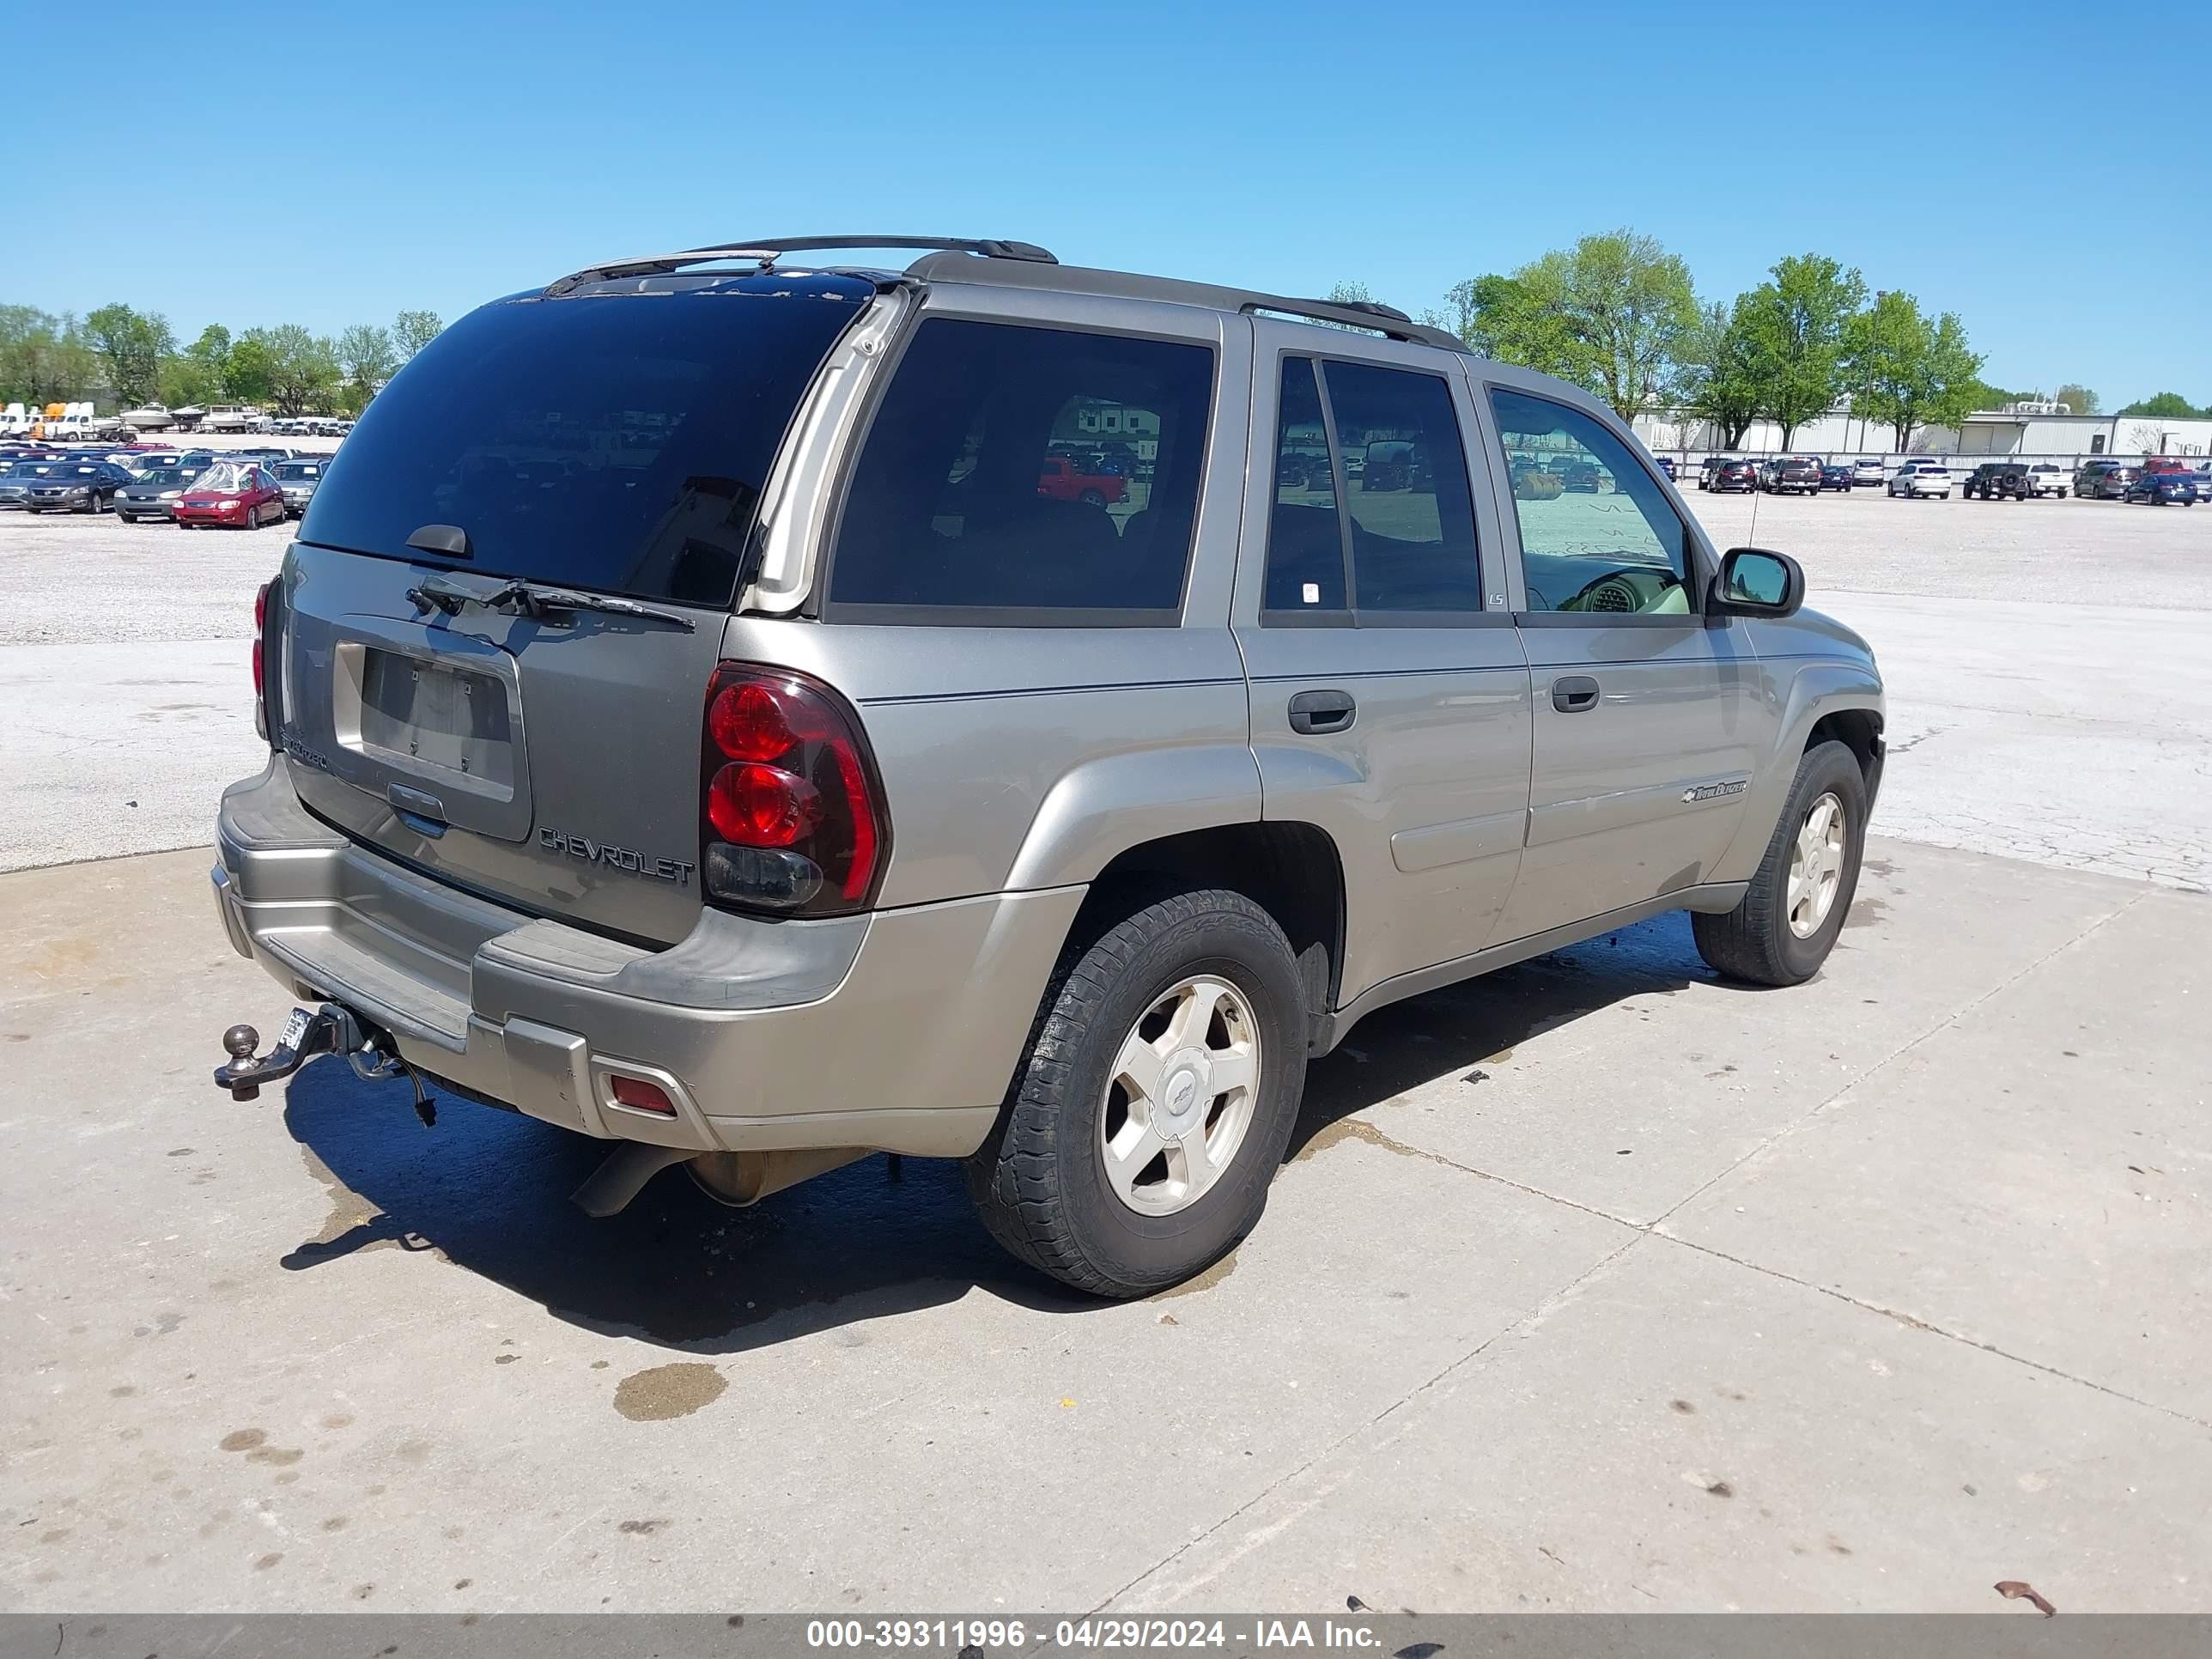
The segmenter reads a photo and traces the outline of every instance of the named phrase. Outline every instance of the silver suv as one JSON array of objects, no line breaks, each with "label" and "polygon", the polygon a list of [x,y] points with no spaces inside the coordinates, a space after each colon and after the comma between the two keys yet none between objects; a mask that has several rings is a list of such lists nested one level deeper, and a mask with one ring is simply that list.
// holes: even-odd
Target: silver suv
[{"label": "silver suv", "polygon": [[[1882,764],[1883,689],[1865,642],[1800,606],[1802,574],[1778,553],[1716,550],[1626,427],[1576,388],[1486,361],[1399,313],[1064,265],[1027,244],[859,238],[723,246],[603,265],[483,307],[425,348],[377,398],[316,492],[262,607],[256,666],[270,763],[224,796],[213,885],[228,938],[305,1000],[270,1054],[238,1026],[216,1081],[243,1098],[324,1054],[433,1092],[507,1107],[612,1144],[578,1200],[605,1213],[670,1163],[739,1204],[872,1151],[963,1159],[981,1213],[1016,1255],[1088,1292],[1139,1296],[1203,1269],[1254,1226],[1297,1115],[1306,1066],[1376,1008],[1672,909],[1691,910],[1698,950],[1724,975],[1778,986],[1813,975],[1844,923]],[[905,270],[798,263],[802,249],[929,247]]]}]

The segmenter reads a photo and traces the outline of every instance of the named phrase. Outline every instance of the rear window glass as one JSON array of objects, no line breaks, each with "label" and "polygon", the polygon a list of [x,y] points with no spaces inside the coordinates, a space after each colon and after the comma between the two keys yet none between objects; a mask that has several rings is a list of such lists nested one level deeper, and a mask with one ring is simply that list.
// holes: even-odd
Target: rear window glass
[{"label": "rear window glass", "polygon": [[855,278],[766,276],[721,281],[656,293],[509,300],[483,307],[439,335],[378,395],[346,442],[346,465],[322,479],[300,527],[302,542],[421,562],[448,562],[406,545],[424,525],[456,526],[468,536],[471,555],[458,568],[656,599],[720,607],[730,603],[763,484],[790,417],[823,355],[873,290]]},{"label": "rear window glass", "polygon": [[1052,620],[1042,613],[1073,612],[1069,620],[1173,623],[1179,607],[1194,526],[1213,370],[1213,352],[1200,345],[939,318],[924,321],[901,361],[858,460],[837,534],[829,594],[834,608],[929,607],[941,621]]}]

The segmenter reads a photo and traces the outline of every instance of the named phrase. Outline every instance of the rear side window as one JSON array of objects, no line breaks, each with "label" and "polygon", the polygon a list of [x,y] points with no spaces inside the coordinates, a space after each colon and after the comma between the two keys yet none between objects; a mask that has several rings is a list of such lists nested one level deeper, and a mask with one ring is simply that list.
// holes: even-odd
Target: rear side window
[{"label": "rear side window", "polygon": [[[1322,617],[1337,623],[1400,613],[1472,613],[1482,608],[1474,511],[1462,439],[1447,382],[1436,375],[1361,363],[1285,357],[1281,368],[1274,490],[1262,607],[1271,623]],[[1346,604],[1347,567],[1353,604]]]},{"label": "rear side window", "polygon": [[299,532],[302,542],[423,563],[441,562],[406,544],[424,525],[456,526],[468,535],[471,554],[458,568],[650,599],[719,607],[730,604],[763,484],[785,430],[821,359],[873,291],[855,278],[772,276],[728,280],[665,292],[509,300],[483,307],[439,335],[376,397],[346,442],[344,464],[320,480]]},{"label": "rear side window", "polygon": [[944,622],[1172,624],[1177,620],[1195,523],[1214,368],[1212,349],[1194,344],[939,318],[924,320],[901,360],[860,453],[837,532],[828,589],[831,608],[849,617],[890,607],[906,619]]}]

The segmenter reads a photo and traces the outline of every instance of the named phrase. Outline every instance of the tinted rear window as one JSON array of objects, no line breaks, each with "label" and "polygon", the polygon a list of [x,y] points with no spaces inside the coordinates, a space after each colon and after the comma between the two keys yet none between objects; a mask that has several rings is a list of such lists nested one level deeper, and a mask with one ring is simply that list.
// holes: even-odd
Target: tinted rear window
[{"label": "tinted rear window", "polygon": [[[674,283],[659,293],[515,298],[486,306],[442,332],[380,393],[346,442],[346,465],[323,477],[301,526],[301,540],[347,550],[653,599],[714,606],[728,605],[763,482],[791,416],[820,360],[873,291],[853,278],[771,276]],[[472,557],[449,562],[407,547],[408,538],[424,525],[457,526],[468,535]]]}]

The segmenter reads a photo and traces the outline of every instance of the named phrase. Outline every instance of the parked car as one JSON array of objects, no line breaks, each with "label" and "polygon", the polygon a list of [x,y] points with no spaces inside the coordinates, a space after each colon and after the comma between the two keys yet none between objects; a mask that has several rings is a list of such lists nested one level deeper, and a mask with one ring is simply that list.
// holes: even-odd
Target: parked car
[{"label": "parked car", "polygon": [[1850,465],[1842,464],[1826,464],[1820,467],[1820,488],[1824,490],[1835,490],[1849,493],[1854,486],[1853,469]]},{"label": "parked car", "polygon": [[2114,459],[2089,460],[2078,469],[2074,476],[2074,491],[2077,499],[2118,499],[2124,496],[2128,488],[2141,473],[2138,468]]},{"label": "parked car", "polygon": [[2189,473],[2194,470],[2189,463],[2171,457],[2151,457],[2145,459],[2140,470],[2145,473],[2163,473],[2171,472]]},{"label": "parked car", "polygon": [[0,472],[0,509],[16,509],[24,507],[31,486],[68,464],[59,459],[17,459]]},{"label": "parked car", "polygon": [[2193,473],[2185,471],[2143,471],[2127,486],[2123,499],[2128,502],[2164,506],[2170,504],[2194,505],[2199,497]]},{"label": "parked car", "polygon": [[2027,471],[2029,487],[2035,496],[2054,495],[2061,499],[2065,498],[2070,487],[2070,476],[2065,470],[2052,463],[2037,463],[2028,465]]},{"label": "parked car", "polygon": [[118,490],[131,482],[131,474],[112,462],[100,460],[66,463],[54,466],[31,482],[24,495],[23,504],[28,513],[64,512],[96,514],[106,510]]},{"label": "parked car", "polygon": [[1965,498],[2028,500],[2034,495],[2025,465],[2015,462],[1984,462],[1977,465],[1966,479],[1961,492]]},{"label": "parked car", "polygon": [[1600,470],[1592,461],[1577,460],[1569,465],[1562,477],[1563,489],[1565,492],[1596,494],[1601,492],[1601,477]]},{"label": "parked car", "polygon": [[1887,493],[1889,496],[1915,499],[1933,495],[1948,500],[1954,484],[1947,465],[1938,459],[1916,459],[1903,462],[1887,482]]},{"label": "parked car", "polygon": [[1753,462],[1745,459],[1723,460],[1715,469],[1706,488],[1716,493],[1754,492],[1760,488],[1759,467]]},{"label": "parked car", "polygon": [[1851,464],[1854,487],[1881,487],[1887,480],[1884,467],[1881,459],[1871,458],[1860,458]]},{"label": "parked car", "polygon": [[280,490],[284,505],[290,516],[296,518],[303,514],[315,491],[326,464],[319,459],[295,459],[276,463],[270,471]]},{"label": "parked car", "polygon": [[1662,455],[1654,456],[1655,464],[1670,482],[1675,481],[1677,477],[1676,462],[1670,457]]},{"label": "parked car", "polygon": [[218,461],[200,475],[172,505],[172,516],[180,528],[222,526],[256,530],[265,523],[281,521],[288,516],[281,491],[270,475],[259,465],[232,461]]},{"label": "parked car", "polygon": [[1822,488],[1821,465],[1817,460],[1802,458],[1780,458],[1769,464],[1763,487],[1771,493],[1818,495]]},{"label": "parked car", "polygon": [[1702,490],[1711,489],[1713,477],[1720,467],[1725,464],[1724,457],[1708,456],[1700,464],[1697,487]]},{"label": "parked car", "polygon": [[198,476],[198,471],[177,465],[143,471],[115,494],[112,506],[118,519],[134,523],[150,519],[167,520],[173,517],[173,505]]},{"label": "parked car", "polygon": [[[928,253],[896,284],[868,270],[696,270],[693,256],[603,264],[463,317],[382,389],[256,605],[258,704],[268,754],[221,804],[213,898],[231,944],[288,988],[315,987],[268,1055],[251,1030],[227,1030],[217,1085],[248,1097],[328,1053],[434,1095],[494,1102],[599,1139],[609,1157],[577,1197],[605,1215],[671,1164],[738,1205],[877,1150],[958,1159],[988,1229],[1025,1263],[1099,1297],[1148,1295],[1215,1263],[1256,1224],[1298,1115],[1307,1065],[1385,1004],[1674,909],[1718,972],[1754,984],[1799,984],[1820,970],[1849,914],[1882,765],[1883,686],[1869,648],[1841,623],[1800,613],[1803,573],[1782,554],[1717,549],[1673,503],[1626,423],[1576,386],[1471,356],[1455,337],[1377,309],[1371,336],[1296,321],[1297,301],[1063,265],[1002,242]],[[1145,511],[1122,520],[1034,487],[1060,411],[1105,405],[1145,410],[1159,433]],[[1617,480],[1607,533],[1494,488],[1455,412],[1471,402],[1509,444],[1565,434]],[[1271,500],[1281,453],[1329,448],[1418,443],[1430,477],[1419,499]],[[1482,613],[1440,658],[1392,628],[1280,626]],[[1476,520],[1520,524],[1510,561],[1476,569]],[[527,491],[500,465],[518,431],[554,469]],[[1470,688],[1536,661],[1539,702]],[[755,541],[762,483],[792,481]],[[1389,1216],[1346,1212],[1332,1224],[1389,1231]],[[653,415],[650,443],[605,441]]]},{"label": "parked car", "polygon": [[1049,500],[1079,502],[1102,507],[1126,501],[1127,481],[1118,475],[1094,474],[1079,470],[1072,458],[1064,454],[1050,454],[1046,457],[1036,483],[1036,495]]}]

